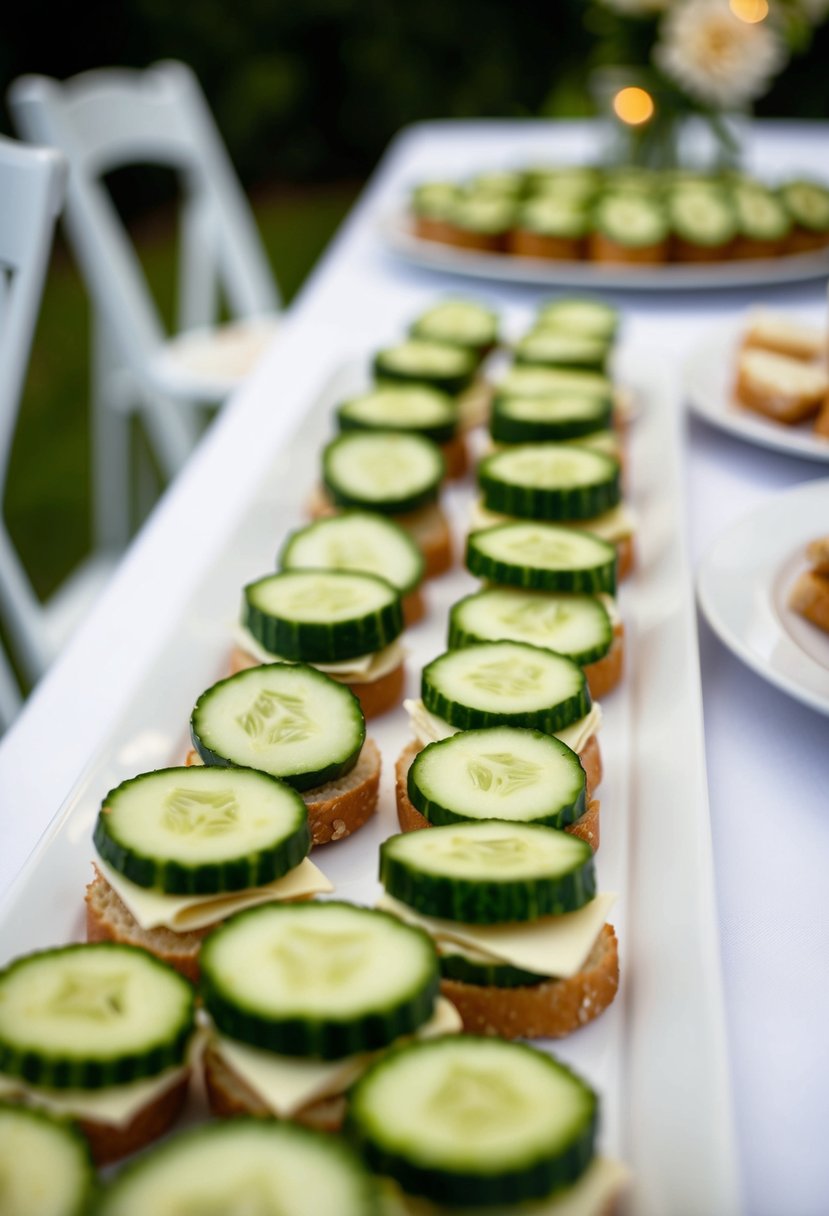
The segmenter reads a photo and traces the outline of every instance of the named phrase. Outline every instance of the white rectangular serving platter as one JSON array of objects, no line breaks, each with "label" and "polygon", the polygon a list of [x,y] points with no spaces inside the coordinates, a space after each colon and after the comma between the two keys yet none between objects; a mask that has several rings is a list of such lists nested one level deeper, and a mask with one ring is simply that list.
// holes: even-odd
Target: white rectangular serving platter
[{"label": "white rectangular serving platter", "polygon": [[[550,1048],[588,1078],[602,1099],[601,1150],[628,1163],[633,1176],[626,1212],[633,1216],[731,1216],[739,1206],[713,881],[695,618],[682,515],[681,413],[675,385],[652,351],[621,349],[619,380],[633,388],[640,408],[630,435],[629,495],[638,517],[637,570],[619,595],[627,633],[627,672],[623,683],[604,703],[601,844],[596,863],[600,888],[619,893],[611,918],[619,936],[622,983],[615,1004],[596,1022]],[[325,388],[307,400],[299,428],[290,442],[281,444],[263,481],[251,484],[246,510],[206,566],[182,613],[148,665],[124,715],[112,727],[0,908],[0,963],[29,950],[84,938],[83,890],[91,875],[93,822],[104,794],[121,780],[142,771],[183,761],[188,742],[188,717],[198,695],[225,672],[243,584],[274,568],[275,555],[289,530],[304,522],[304,504],[317,479],[321,444],[332,434],[331,407],[365,384],[369,347],[358,357],[343,361],[332,347],[322,360]],[[393,762],[410,737],[406,713],[400,709],[368,724],[384,755],[378,816],[352,838],[315,851],[314,858],[335,885],[335,897],[371,904],[378,894],[377,845],[397,829],[393,791]],[[418,695],[420,666],[445,648],[447,607],[477,584],[461,567],[427,586],[428,618],[408,633],[407,696]],[[473,488],[471,480],[451,487],[445,496],[460,555]]]}]

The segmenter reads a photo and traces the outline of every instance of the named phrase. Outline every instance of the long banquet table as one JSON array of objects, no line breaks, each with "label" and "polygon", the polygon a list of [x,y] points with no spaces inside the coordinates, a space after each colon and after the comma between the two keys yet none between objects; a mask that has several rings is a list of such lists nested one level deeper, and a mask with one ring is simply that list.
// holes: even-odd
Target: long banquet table
[{"label": "long banquet table", "polygon": [[[244,507],[249,486],[262,476],[276,447],[289,442],[305,400],[317,390],[318,363],[326,351],[369,339],[377,346],[396,338],[408,320],[441,293],[460,292],[487,300],[506,313],[525,309],[551,293],[541,287],[502,282],[471,282],[408,265],[382,246],[377,225],[414,181],[531,161],[566,161],[589,155],[596,131],[587,123],[435,122],[406,129],[395,140],[355,209],[291,309],[282,333],[253,377],[227,406],[135,541],[103,599],[37,689],[0,746],[0,890],[6,889],[141,684],[144,671],[186,603],[194,585]],[[829,1034],[829,921],[825,906],[829,847],[827,719],[766,683],[731,654],[700,621],[699,638],[712,842],[732,1093],[743,1210],[751,1216],[816,1216],[829,1210]],[[686,537],[695,564],[723,529],[776,491],[826,475],[826,466],[754,447],[689,418],[684,425]],[[603,292],[625,310],[624,340],[652,350],[678,378],[684,358],[706,329],[729,320],[761,297],[755,289],[713,292]],[[748,144],[748,165],[770,175],[808,171],[827,147],[827,124],[756,123]],[[762,291],[763,299],[826,321],[826,284],[814,282]],[[829,531],[826,519],[815,521],[815,531]],[[685,1213],[680,1196],[673,1210]]]}]

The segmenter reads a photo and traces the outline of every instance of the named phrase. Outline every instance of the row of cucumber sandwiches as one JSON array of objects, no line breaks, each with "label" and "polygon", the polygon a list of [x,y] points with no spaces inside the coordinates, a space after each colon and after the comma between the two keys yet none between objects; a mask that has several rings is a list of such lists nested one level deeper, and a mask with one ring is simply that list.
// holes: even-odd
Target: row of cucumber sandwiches
[{"label": "row of cucumber sandwiches", "polygon": [[[381,759],[364,720],[397,704],[403,688],[402,627],[426,609],[419,585],[429,564],[414,517],[425,505],[437,510],[444,462],[433,436],[395,427],[346,426],[323,455],[322,517],[287,539],[279,571],[246,587],[232,673],[199,696],[191,717],[193,748],[186,765],[133,777],[105,796],[94,830],[97,874],[87,891],[88,942],[17,958],[0,973],[0,1171],[10,1216],[106,1213],[380,1214],[480,1210],[590,1216],[608,1211],[624,1179],[624,1168],[595,1155],[599,1099],[586,1083],[547,1054],[509,1039],[566,1035],[607,1008],[619,986],[616,938],[605,918],[613,897],[597,893],[593,854],[598,844],[599,704],[621,673],[621,625],[614,607],[619,545],[582,528],[621,510],[619,462],[609,454],[614,393],[604,373],[528,364],[546,391],[521,395],[537,425],[596,410],[599,425],[556,442],[514,443],[493,434],[493,450],[478,469],[482,511],[499,516],[471,532],[465,561],[487,585],[452,610],[448,651],[423,667],[420,701],[408,703],[416,738],[397,761],[397,806],[402,832],[380,846],[382,897],[374,909],[314,897],[334,890],[308,852],[357,831],[376,809]],[[376,395],[405,414],[419,394],[445,396],[461,419],[458,393],[481,392],[473,377],[452,394],[430,382],[439,360],[429,348],[455,349],[444,331],[378,354]],[[213,1113],[247,1117],[177,1135],[99,1187],[90,1165],[122,1158],[162,1135],[179,1116],[193,1070],[201,1075]],[[496,338],[481,340],[487,309],[449,301],[426,314],[429,325],[443,320],[477,368]],[[564,302],[561,336],[613,339],[616,319],[600,304]],[[437,474],[432,498],[417,500],[415,449]],[[514,365],[494,397],[508,414]],[[546,374],[575,378],[551,388]],[[345,1141],[323,1134],[343,1126]]]}]

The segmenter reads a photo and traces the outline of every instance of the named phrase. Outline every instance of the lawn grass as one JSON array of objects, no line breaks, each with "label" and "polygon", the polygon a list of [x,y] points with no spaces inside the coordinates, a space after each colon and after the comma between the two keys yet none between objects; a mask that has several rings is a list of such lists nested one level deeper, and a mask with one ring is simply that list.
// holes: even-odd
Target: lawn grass
[{"label": "lawn grass", "polygon": [[[38,594],[46,598],[90,549],[90,480],[89,393],[90,321],[85,287],[67,251],[58,238],[46,284],[11,456],[4,511],[13,539]],[[285,303],[290,302],[357,195],[358,186],[339,184],[305,191],[272,189],[254,195],[253,202],[257,222]],[[172,212],[165,211],[136,226],[136,241],[149,280],[163,315],[170,318],[173,308],[176,248]]]}]

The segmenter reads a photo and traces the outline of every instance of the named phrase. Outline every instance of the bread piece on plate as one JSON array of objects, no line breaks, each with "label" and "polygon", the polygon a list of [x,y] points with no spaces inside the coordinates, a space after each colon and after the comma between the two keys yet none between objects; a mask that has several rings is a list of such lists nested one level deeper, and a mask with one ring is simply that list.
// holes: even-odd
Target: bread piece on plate
[{"label": "bread piece on plate", "polygon": [[786,315],[763,310],[758,310],[750,315],[743,339],[743,347],[762,349],[795,358],[809,361],[825,357],[827,353],[827,344],[825,332],[818,327],[794,320]]},{"label": "bread piece on plate", "polygon": [[754,411],[784,424],[796,424],[816,414],[829,393],[829,378],[822,367],[766,350],[749,349],[739,352],[737,370],[736,397],[741,404]]},{"label": "bread piece on plate", "polygon": [[814,572],[823,575],[829,575],[829,535],[812,540],[807,547],[807,558],[811,565]]},{"label": "bread piece on plate", "polygon": [[821,407],[815,418],[814,425],[814,433],[818,436],[824,438],[829,438],[829,396]]},{"label": "bread piece on plate", "polygon": [[829,632],[829,575],[810,570],[802,573],[795,582],[790,593],[789,604],[791,608],[823,631]]}]

